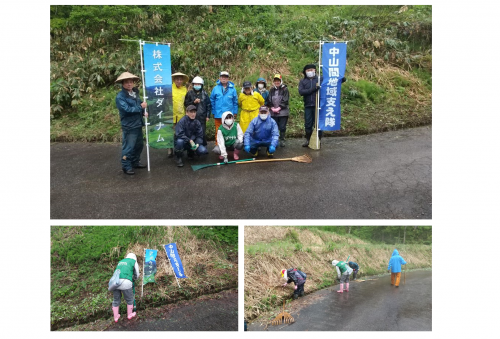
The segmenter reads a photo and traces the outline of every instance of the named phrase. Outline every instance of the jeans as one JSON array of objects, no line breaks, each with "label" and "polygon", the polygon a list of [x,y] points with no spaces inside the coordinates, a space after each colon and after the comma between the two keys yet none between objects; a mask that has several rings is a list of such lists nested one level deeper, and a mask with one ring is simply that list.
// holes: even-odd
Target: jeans
[{"label": "jeans", "polygon": [[276,116],[277,117],[273,116],[272,117],[276,122],[278,126],[278,128],[280,132],[280,140],[284,140],[285,139],[287,120],[288,122],[288,116],[280,116],[282,117]]},{"label": "jeans", "polygon": [[175,145],[175,152],[181,155],[185,149],[186,150],[187,150],[189,155],[195,152],[199,155],[206,154],[208,154],[208,151],[206,147],[200,144],[196,151],[191,150],[191,146],[189,142],[186,142],[182,139],[177,139]]},{"label": "jeans", "polygon": [[123,130],[122,147],[122,157],[121,159],[122,169],[129,170],[138,165],[143,148],[144,144],[143,138],[142,127],[129,130]]}]

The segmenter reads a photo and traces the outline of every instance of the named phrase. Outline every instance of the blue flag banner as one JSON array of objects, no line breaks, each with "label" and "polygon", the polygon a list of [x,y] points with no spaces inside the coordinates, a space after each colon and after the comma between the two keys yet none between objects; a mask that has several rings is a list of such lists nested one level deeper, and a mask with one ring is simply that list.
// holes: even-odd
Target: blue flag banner
[{"label": "blue flag banner", "polygon": [[347,43],[324,43],[322,47],[322,73],[320,94],[319,125],[319,130],[333,131],[340,130],[341,116],[340,106],[341,86],[341,81],[344,76],[346,67],[346,55]]},{"label": "blue flag banner", "polygon": [[144,268],[143,281],[143,285],[144,285],[150,282],[155,282],[155,274],[157,271],[156,256],[157,258],[157,250],[146,249]]},{"label": "blue flag banner", "polygon": [[174,135],[173,122],[172,95],[172,86],[170,46],[153,43],[145,43],[143,47],[145,78],[145,84],[149,116],[148,121],[149,145],[154,148],[160,149],[169,148],[173,148]]},{"label": "blue flag banner", "polygon": [[171,264],[175,274],[177,278],[187,278],[184,273],[184,271],[182,263],[178,253],[176,243],[169,243],[171,244],[164,245],[167,256]]}]

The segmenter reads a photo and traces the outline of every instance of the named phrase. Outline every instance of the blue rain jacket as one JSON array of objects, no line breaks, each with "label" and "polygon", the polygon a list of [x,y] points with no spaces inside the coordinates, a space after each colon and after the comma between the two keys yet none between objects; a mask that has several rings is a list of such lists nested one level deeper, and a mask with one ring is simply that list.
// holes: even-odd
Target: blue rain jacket
[{"label": "blue rain jacket", "polygon": [[230,111],[235,117],[238,112],[238,95],[233,83],[229,81],[226,90],[222,85],[218,79],[217,84],[212,90],[210,97],[212,112],[214,118],[222,118],[222,114],[227,111]]},{"label": "blue rain jacket", "polygon": [[127,90],[123,89],[117,94],[115,101],[117,107],[119,111],[122,129],[127,130],[138,128],[144,126],[143,118],[143,110],[141,106],[141,102],[138,89],[134,87],[133,90],[136,94],[135,98],[129,95]]},{"label": "blue rain jacket", "polygon": [[277,147],[279,138],[279,131],[278,126],[274,119],[269,116],[266,120],[262,120],[259,115],[250,122],[250,123],[244,135],[244,145],[250,145],[251,147],[254,145],[264,143],[270,143],[272,146]]},{"label": "blue rain jacket", "polygon": [[398,251],[395,249],[389,262],[388,269],[389,271],[390,269],[392,273],[400,273],[401,271],[401,265],[405,265],[406,263],[406,261],[400,256]]}]

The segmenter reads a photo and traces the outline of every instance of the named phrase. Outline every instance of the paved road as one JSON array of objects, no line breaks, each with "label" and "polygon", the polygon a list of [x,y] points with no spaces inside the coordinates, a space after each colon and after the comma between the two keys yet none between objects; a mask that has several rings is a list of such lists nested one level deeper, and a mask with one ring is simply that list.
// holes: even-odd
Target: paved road
[{"label": "paved road", "polygon": [[268,330],[273,331],[427,331],[432,331],[432,271],[413,271],[407,273],[405,286],[401,281],[400,287],[396,288],[390,285],[390,275],[384,276],[377,279],[350,283],[350,291],[338,295],[338,285],[305,296],[297,301],[292,302],[292,306],[286,310],[295,318],[295,323],[273,326],[264,324],[257,321],[248,325],[248,331]]},{"label": "paved road", "polygon": [[313,158],[313,163],[280,162],[253,164],[234,164],[193,171],[189,165],[219,162],[213,154],[186,163],[185,168],[177,168],[173,159],[167,159],[165,151],[151,149],[152,171],[138,170],[135,176],[128,176],[122,173],[120,163],[120,145],[115,143],[56,143],[51,145],[51,219],[283,219],[432,219],[432,127],[426,126],[417,128],[356,137],[325,138],[320,152],[299,146],[304,140],[296,139],[287,141],[287,146],[276,151],[275,158],[285,158],[308,154]]},{"label": "paved road", "polygon": [[158,308],[156,312],[156,316],[144,316],[140,310],[136,319],[130,320],[126,319],[126,314],[122,314],[117,324],[113,323],[105,331],[238,331],[238,293],[230,293],[225,295],[220,299],[215,299],[192,301],[172,309],[164,308]]}]

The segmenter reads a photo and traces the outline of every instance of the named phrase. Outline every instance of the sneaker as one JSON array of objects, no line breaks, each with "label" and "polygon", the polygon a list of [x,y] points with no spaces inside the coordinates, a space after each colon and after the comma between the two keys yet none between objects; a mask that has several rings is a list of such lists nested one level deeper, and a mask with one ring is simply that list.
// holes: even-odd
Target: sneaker
[{"label": "sneaker", "polygon": [[176,163],[177,163],[177,167],[183,167],[184,165],[181,157],[178,157]]},{"label": "sneaker", "polygon": [[123,172],[128,175],[134,175],[135,173],[132,169],[126,170],[127,169],[123,169]]},{"label": "sneaker", "polygon": [[135,168],[141,168],[139,169],[143,168],[147,168],[147,165],[145,165],[140,162],[138,163],[132,167]]},{"label": "sneaker", "polygon": [[302,147],[308,147],[309,145],[309,140],[306,140],[302,145]]}]

